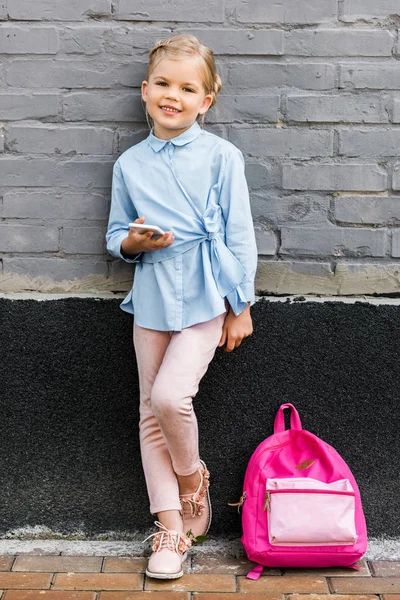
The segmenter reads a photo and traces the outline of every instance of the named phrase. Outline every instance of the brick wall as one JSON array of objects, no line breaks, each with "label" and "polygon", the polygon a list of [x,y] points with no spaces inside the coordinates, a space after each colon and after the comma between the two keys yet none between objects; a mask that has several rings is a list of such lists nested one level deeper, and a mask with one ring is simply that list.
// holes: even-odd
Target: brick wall
[{"label": "brick wall", "polygon": [[0,291],[122,291],[129,288],[133,268],[109,257],[104,248],[112,165],[120,153],[149,134],[140,100],[140,84],[145,74],[148,50],[157,39],[189,31],[214,49],[224,86],[216,107],[209,111],[206,128],[233,142],[245,153],[260,259],[257,283],[258,292],[352,294],[400,292],[400,89],[399,0],[201,0],[176,0],[171,4],[153,0],[0,0],[0,127]]}]

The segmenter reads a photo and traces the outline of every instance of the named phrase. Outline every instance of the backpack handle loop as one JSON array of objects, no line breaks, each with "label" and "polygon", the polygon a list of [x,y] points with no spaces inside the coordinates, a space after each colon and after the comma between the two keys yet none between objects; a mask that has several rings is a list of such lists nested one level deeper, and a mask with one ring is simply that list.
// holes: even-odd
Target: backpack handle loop
[{"label": "backpack handle loop", "polygon": [[291,403],[286,403],[281,405],[279,409],[275,418],[274,425],[274,433],[276,434],[285,431],[285,426],[284,415],[283,411],[287,408],[291,409],[290,422],[290,429],[301,430],[302,428],[301,420],[298,413],[296,409]]}]

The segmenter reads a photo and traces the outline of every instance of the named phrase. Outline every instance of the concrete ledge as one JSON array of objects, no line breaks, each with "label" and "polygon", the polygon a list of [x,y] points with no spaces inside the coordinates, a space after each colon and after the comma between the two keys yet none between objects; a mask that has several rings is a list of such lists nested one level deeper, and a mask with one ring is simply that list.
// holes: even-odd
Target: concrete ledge
[{"label": "concrete ledge", "polygon": [[[132,318],[119,309],[120,299],[71,297],[50,301],[4,299],[0,297],[0,358],[3,372],[0,435],[2,502],[0,506],[0,537],[19,537],[37,525],[49,529],[51,535],[93,537],[110,532],[123,537],[146,531],[152,525],[140,459],[138,433],[138,386],[131,338]],[[201,452],[212,473],[213,522],[211,535],[241,535],[240,516],[226,504],[239,498],[247,462],[256,445],[271,433],[274,415],[281,402],[293,401],[300,413],[304,426],[335,447],[350,465],[361,489],[370,536],[398,539],[400,528],[397,511],[399,446],[398,441],[398,382],[400,347],[400,308],[398,300],[352,302],[292,301],[288,298],[283,301],[261,300],[252,307],[256,333],[231,355],[218,350],[195,400],[201,440]]]}]

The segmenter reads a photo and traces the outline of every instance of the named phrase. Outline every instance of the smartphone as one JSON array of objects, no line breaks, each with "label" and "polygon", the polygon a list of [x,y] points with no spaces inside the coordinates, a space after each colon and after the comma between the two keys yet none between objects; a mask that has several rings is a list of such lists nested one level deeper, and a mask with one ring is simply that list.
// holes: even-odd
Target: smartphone
[{"label": "smartphone", "polygon": [[159,227],[155,225],[144,224],[134,223],[129,223],[129,227],[133,228],[136,231],[140,233],[145,233],[149,231],[152,231],[156,236],[160,236],[164,234],[165,232]]}]

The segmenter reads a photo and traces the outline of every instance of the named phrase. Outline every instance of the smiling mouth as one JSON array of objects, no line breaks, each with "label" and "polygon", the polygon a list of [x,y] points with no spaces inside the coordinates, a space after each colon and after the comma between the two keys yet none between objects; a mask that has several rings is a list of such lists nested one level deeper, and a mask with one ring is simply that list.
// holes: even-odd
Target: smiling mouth
[{"label": "smiling mouth", "polygon": [[170,114],[176,114],[180,112],[180,111],[176,109],[172,109],[168,107],[163,106],[159,107],[165,112],[168,112]]}]

